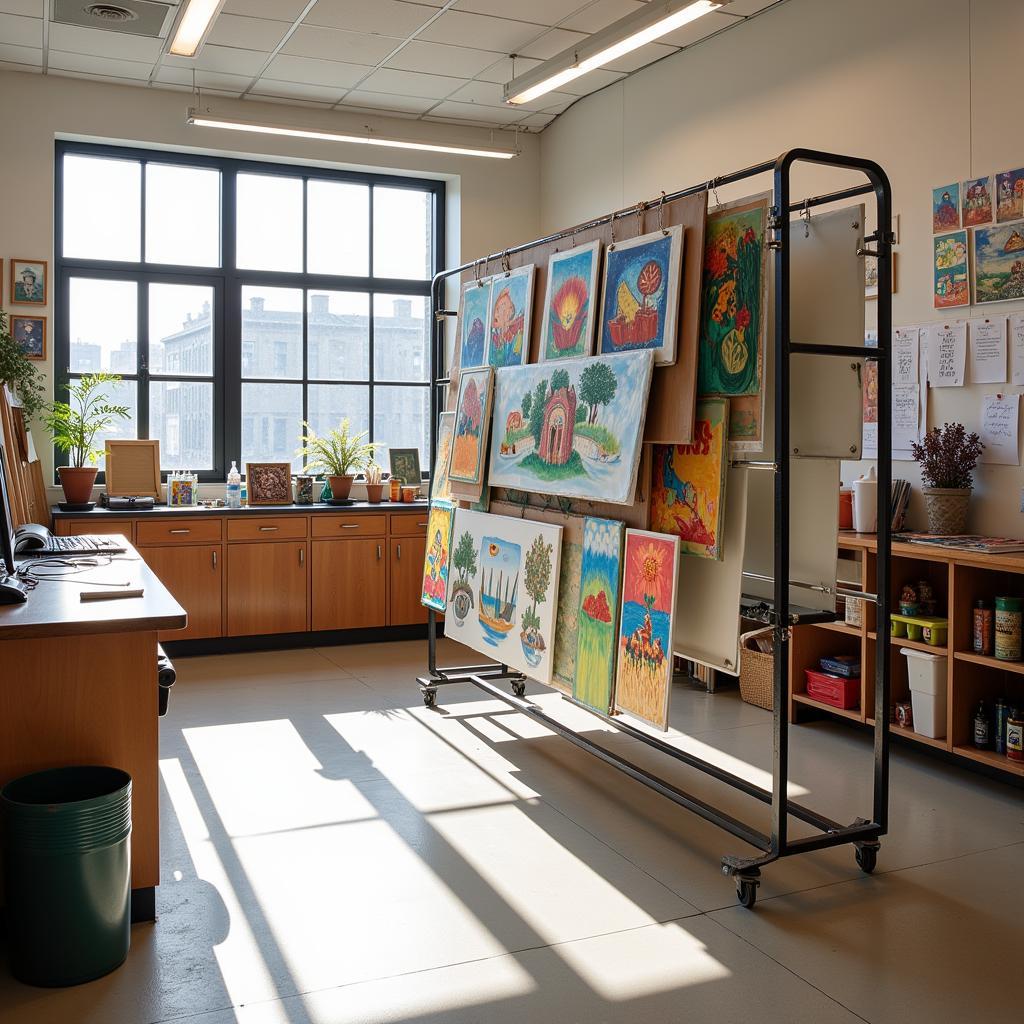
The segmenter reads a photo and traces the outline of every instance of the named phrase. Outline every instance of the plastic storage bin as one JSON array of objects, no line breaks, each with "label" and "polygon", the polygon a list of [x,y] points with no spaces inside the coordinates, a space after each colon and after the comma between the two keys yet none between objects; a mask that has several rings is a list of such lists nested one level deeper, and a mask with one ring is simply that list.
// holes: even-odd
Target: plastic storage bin
[{"label": "plastic storage bin", "polygon": [[908,676],[912,703],[914,730],[924,736],[935,739],[944,738],[947,728],[947,656],[935,655],[914,649],[901,648],[901,653],[907,657]]},{"label": "plastic storage bin", "polygon": [[861,683],[860,677],[843,677],[810,669],[805,669],[807,696],[838,708],[846,710],[859,708]]}]

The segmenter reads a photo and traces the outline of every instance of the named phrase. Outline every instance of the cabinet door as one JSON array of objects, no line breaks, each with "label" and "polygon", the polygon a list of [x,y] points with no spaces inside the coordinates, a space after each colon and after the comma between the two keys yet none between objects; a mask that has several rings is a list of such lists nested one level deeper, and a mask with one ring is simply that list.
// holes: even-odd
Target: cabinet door
[{"label": "cabinet door", "polygon": [[227,635],[234,636],[300,632],[307,630],[307,544],[303,542],[263,542],[228,544],[227,549]]},{"label": "cabinet door", "polygon": [[312,630],[324,630],[378,627],[386,625],[386,543],[384,539],[355,538],[348,540],[316,540],[312,542]]},{"label": "cabinet door", "polygon": [[105,516],[97,516],[93,518],[69,519],[56,519],[53,532],[59,535],[123,535],[131,542],[134,536],[133,527],[133,519],[109,518]]},{"label": "cabinet door", "polygon": [[427,609],[420,603],[421,596],[425,549],[425,536],[393,538],[390,542],[391,567],[390,620],[391,625],[403,625],[425,623],[427,619]]},{"label": "cabinet door", "polygon": [[188,623],[186,629],[160,631],[159,640],[195,639],[221,636],[222,594],[222,559],[220,545],[182,546],[144,546],[137,548],[144,560],[187,613]]}]

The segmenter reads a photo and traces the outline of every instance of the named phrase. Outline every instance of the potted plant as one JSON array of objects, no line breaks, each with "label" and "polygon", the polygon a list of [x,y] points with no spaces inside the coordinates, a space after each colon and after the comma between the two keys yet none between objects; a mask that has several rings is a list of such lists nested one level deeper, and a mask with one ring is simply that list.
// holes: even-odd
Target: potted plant
[{"label": "potted plant", "polygon": [[26,425],[44,408],[44,387],[41,375],[33,362],[29,360],[10,334],[7,315],[0,309],[0,384],[6,385],[20,402]]},{"label": "potted plant", "polygon": [[920,464],[929,533],[945,535],[966,533],[969,500],[973,484],[973,473],[984,447],[977,432],[967,433],[961,423],[947,423],[941,428],[934,428],[926,433],[922,443],[911,442],[913,458]]},{"label": "potted plant", "polygon": [[365,485],[367,494],[367,501],[371,503],[380,503],[382,499],[383,486],[382,477],[382,470],[381,466],[373,462],[369,462],[366,468],[365,475],[366,481]]},{"label": "potted plant", "polygon": [[96,435],[111,429],[118,420],[130,418],[130,411],[126,406],[114,404],[108,400],[107,389],[121,380],[119,375],[101,372],[86,375],[69,384],[69,402],[55,402],[48,407],[44,420],[57,448],[69,454],[71,465],[57,468],[67,504],[84,504],[89,501],[98,470],[95,464],[104,451],[95,444]]},{"label": "potted plant", "polygon": [[308,422],[303,423],[306,433],[301,437],[302,445],[296,453],[305,459],[307,469],[322,471],[326,474],[333,498],[348,499],[356,472],[364,470],[372,459],[375,445],[364,440],[368,432],[351,433],[349,420],[344,418],[338,428],[331,429],[326,435],[319,436]]}]

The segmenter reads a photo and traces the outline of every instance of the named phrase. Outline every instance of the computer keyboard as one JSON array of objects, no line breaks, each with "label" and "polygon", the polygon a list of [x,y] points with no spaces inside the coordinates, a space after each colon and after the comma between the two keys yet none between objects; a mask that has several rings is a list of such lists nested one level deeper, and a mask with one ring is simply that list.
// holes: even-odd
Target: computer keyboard
[{"label": "computer keyboard", "polygon": [[17,557],[38,557],[52,554],[81,553],[120,553],[125,551],[125,547],[114,538],[98,535],[81,535],[79,536],[50,536],[44,546],[20,550]]}]

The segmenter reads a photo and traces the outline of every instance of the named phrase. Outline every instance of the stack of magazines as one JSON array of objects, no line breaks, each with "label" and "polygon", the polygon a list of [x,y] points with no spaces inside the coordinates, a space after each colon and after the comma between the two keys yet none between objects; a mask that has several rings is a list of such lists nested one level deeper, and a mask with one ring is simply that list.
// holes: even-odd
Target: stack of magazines
[{"label": "stack of magazines", "polygon": [[924,544],[946,548],[986,554],[1014,553],[1024,551],[1024,540],[1004,537],[990,537],[979,535],[942,535],[919,532],[907,532],[894,535],[893,539],[905,543]]},{"label": "stack of magazines", "polygon": [[903,530],[911,489],[910,483],[902,479],[892,479],[891,484],[891,530],[896,531]]}]

